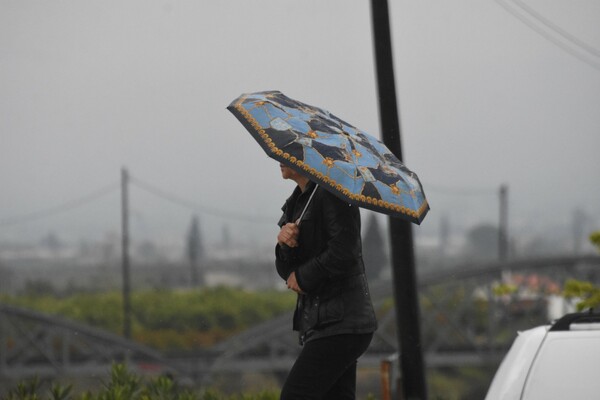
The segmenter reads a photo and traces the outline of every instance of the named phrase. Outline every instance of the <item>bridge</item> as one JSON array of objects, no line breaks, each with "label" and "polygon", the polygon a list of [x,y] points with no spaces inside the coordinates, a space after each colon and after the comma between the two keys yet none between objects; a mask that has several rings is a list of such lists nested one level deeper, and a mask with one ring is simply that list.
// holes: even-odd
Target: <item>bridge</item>
[{"label": "bridge", "polygon": [[[56,317],[0,304],[0,380],[19,380],[34,376],[51,378],[68,376],[73,377],[106,376],[113,362],[126,362],[131,369],[141,374],[170,374],[190,379],[197,384],[210,384],[218,374],[248,371],[261,371],[279,375],[288,371],[299,350],[297,335],[291,331],[291,312],[249,329],[202,352],[168,356],[121,337]],[[427,367],[497,365],[506,352],[517,332],[549,321],[548,302],[568,278],[600,282],[600,256],[585,256],[520,260],[482,265],[466,265],[419,276],[418,281],[421,306],[421,319],[425,361]],[[361,366],[379,366],[382,361],[398,352],[391,283],[374,281],[370,286],[379,322],[379,328],[369,349],[360,362]]]}]

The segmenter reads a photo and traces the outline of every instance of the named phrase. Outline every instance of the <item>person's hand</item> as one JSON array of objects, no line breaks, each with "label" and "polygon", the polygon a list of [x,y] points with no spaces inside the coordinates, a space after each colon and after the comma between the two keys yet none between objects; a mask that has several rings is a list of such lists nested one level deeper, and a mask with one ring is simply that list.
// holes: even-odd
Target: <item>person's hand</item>
[{"label": "person's hand", "polygon": [[287,285],[288,289],[292,290],[297,293],[302,294],[303,292],[299,286],[297,281],[296,278],[295,272],[292,272],[289,276],[287,280]]},{"label": "person's hand", "polygon": [[298,241],[299,229],[297,225],[293,223],[286,223],[281,229],[278,235],[277,239],[279,244],[284,244],[288,246],[293,248],[298,246]]}]

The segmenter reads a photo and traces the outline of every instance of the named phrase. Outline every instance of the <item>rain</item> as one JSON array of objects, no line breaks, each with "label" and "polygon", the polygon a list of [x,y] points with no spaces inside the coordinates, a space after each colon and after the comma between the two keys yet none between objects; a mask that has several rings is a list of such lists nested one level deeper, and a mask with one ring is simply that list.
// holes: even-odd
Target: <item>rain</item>
[{"label": "rain", "polygon": [[[370,3],[364,0],[148,1],[0,0],[0,296],[17,297],[27,292],[46,291],[65,296],[70,291],[121,291],[123,178],[126,174],[132,290],[217,290],[222,287],[257,293],[286,289],[272,266],[281,207],[295,185],[282,179],[278,163],[270,158],[226,108],[239,94],[277,89],[293,98],[317,105],[376,137],[381,137]],[[587,237],[600,229],[600,156],[600,3],[588,0],[571,3],[552,0],[459,1],[389,1],[396,86],[404,163],[418,174],[431,209],[422,224],[413,226],[417,273],[424,278],[442,272],[453,280],[453,267],[467,265],[471,268],[498,261],[498,233],[505,233],[505,260],[595,256],[599,253]],[[374,280],[390,281],[387,217],[362,209],[363,241],[374,223],[380,233],[379,253],[385,254]],[[365,391],[381,397],[378,371],[366,373]],[[190,257],[191,231],[202,252]],[[190,259],[203,275],[190,278]],[[278,376],[266,381],[277,390]],[[291,320],[286,320],[286,333],[291,333]]]}]

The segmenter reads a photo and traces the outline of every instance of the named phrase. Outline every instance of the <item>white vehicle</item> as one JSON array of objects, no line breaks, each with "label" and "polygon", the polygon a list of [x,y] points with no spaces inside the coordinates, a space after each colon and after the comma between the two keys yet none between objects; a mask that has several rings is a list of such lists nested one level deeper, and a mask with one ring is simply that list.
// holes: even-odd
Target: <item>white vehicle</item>
[{"label": "white vehicle", "polygon": [[485,400],[566,400],[576,399],[587,400],[600,399],[600,314],[586,313],[575,313],[566,315],[551,325],[538,327],[520,332],[498,369],[486,396]]}]

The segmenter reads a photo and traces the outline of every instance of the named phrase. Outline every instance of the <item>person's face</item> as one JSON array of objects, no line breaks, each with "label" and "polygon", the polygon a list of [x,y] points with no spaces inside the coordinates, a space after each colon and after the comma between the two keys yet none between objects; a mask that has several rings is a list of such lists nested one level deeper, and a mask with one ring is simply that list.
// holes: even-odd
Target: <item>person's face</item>
[{"label": "person's face", "polygon": [[297,172],[281,163],[280,165],[281,172],[283,180],[284,179],[290,179],[295,181],[299,175]]}]

